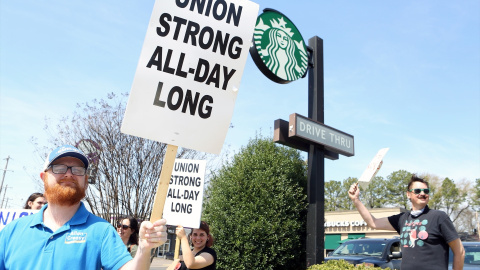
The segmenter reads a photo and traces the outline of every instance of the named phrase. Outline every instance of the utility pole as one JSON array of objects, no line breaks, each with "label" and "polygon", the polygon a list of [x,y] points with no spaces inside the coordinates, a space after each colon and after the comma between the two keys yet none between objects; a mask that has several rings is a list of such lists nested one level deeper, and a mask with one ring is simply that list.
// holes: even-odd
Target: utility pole
[{"label": "utility pole", "polygon": [[7,171],[8,164],[10,157],[9,155],[6,159],[7,160],[5,168],[3,171],[4,171],[3,174],[2,180],[0,184],[0,196],[3,190],[3,186],[5,175]]},{"label": "utility pole", "polygon": [[11,199],[7,198],[6,197],[5,209],[9,208],[8,207],[8,201]]},{"label": "utility pole", "polygon": [[[2,209],[4,204],[5,199],[5,195],[8,188],[8,184],[7,186],[6,184],[5,189],[3,193],[3,197],[1,202],[0,209]],[[1,196],[1,192],[0,194]],[[8,201],[8,198],[7,199]]]}]

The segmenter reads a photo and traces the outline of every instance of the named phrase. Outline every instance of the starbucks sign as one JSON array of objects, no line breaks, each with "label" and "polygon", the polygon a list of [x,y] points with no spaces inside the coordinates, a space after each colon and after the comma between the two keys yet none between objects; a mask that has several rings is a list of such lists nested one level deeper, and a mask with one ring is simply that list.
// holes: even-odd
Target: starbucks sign
[{"label": "starbucks sign", "polygon": [[296,80],[305,76],[308,65],[308,56],[306,46],[302,36],[296,27],[286,16],[279,12],[272,9],[265,9],[263,13],[258,16],[254,30],[253,43],[250,49],[250,53],[256,65],[264,75],[273,81],[279,83],[287,83]]}]

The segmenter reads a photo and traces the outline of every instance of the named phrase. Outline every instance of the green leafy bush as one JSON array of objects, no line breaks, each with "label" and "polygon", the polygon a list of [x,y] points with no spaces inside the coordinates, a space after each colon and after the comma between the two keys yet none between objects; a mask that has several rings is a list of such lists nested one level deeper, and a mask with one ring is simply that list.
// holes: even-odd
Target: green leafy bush
[{"label": "green leafy bush", "polygon": [[[363,265],[353,266],[355,265],[351,264],[344,260],[331,260],[321,264],[313,265],[306,269],[309,270],[369,270],[382,269],[379,267],[371,267]],[[383,270],[388,270],[391,268],[386,268]]]},{"label": "green leafy bush", "polygon": [[217,269],[232,270],[249,270],[254,269],[273,270],[306,269],[305,240],[306,217],[307,211],[306,188],[306,165],[297,150],[275,144],[271,139],[255,138],[245,147],[240,150],[229,163],[223,165],[221,169],[212,176],[206,194],[203,218],[211,225],[211,231],[216,239],[213,247],[218,255]]}]

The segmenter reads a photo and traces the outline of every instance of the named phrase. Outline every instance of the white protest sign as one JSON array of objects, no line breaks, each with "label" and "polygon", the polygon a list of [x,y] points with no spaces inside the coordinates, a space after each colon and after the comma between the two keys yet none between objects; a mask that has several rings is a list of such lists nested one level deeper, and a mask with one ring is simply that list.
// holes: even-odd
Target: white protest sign
[{"label": "white protest sign", "polygon": [[176,159],[173,169],[166,198],[163,212],[163,216],[167,221],[167,225],[180,225],[191,228],[198,228],[200,224],[201,218],[203,198],[204,188],[204,181],[206,166],[206,160],[200,160]]},{"label": "white protest sign", "polygon": [[390,148],[382,148],[384,149],[380,149],[373,159],[369,164],[366,169],[363,173],[361,177],[359,178],[358,183],[365,189],[368,185],[370,181],[377,173],[380,169],[383,163],[382,159],[386,154],[389,149]]},{"label": "white protest sign", "polygon": [[259,7],[258,4],[245,0],[156,0],[141,53],[121,129],[124,133],[196,150],[218,154],[221,150],[228,130],[253,34]]},{"label": "white protest sign", "polygon": [[26,209],[0,209],[0,231],[9,223],[18,218],[19,218],[33,214],[38,212],[38,210]]}]

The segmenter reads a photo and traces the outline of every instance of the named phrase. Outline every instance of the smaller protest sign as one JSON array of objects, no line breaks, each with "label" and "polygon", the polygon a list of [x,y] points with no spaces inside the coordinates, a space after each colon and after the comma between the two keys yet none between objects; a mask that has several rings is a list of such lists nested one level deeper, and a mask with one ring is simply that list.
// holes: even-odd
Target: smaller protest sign
[{"label": "smaller protest sign", "polygon": [[25,209],[0,209],[0,231],[9,223],[16,219],[36,213],[39,210]]},{"label": "smaller protest sign", "polygon": [[378,172],[380,169],[383,163],[382,159],[386,154],[389,149],[390,148],[382,148],[384,149],[380,149],[373,159],[369,164],[358,181],[359,185],[364,189],[369,185],[369,183]]},{"label": "smaller protest sign", "polygon": [[171,176],[163,212],[163,216],[167,221],[167,225],[181,225],[190,228],[199,228],[201,218],[203,198],[204,188],[204,181],[206,166],[206,160],[200,160],[176,159]]}]

